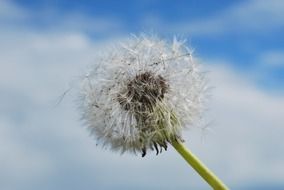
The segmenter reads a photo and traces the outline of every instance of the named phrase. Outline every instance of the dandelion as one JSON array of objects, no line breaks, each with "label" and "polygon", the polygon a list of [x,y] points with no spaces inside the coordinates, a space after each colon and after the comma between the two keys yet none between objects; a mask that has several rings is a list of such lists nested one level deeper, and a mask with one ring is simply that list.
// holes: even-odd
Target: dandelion
[{"label": "dandelion", "polygon": [[195,122],[199,119],[203,110],[203,106],[206,88],[206,83],[204,79],[204,74],[200,71],[198,63],[193,59],[191,50],[185,46],[185,41],[178,41],[175,37],[172,43],[167,42],[156,37],[142,36],[134,36],[124,43],[114,47],[101,56],[95,67],[87,74],[82,83],[81,96],[81,109],[83,114],[83,118],[91,132],[102,145],[110,148],[115,151],[125,152],[140,153],[144,157],[148,151],[154,150],[158,154],[167,149],[169,144],[172,144],[176,149],[196,170],[211,186],[217,189],[227,189],[216,176],[212,173],[188,150],[184,147],[183,143],[182,133],[183,129],[193,126]]}]

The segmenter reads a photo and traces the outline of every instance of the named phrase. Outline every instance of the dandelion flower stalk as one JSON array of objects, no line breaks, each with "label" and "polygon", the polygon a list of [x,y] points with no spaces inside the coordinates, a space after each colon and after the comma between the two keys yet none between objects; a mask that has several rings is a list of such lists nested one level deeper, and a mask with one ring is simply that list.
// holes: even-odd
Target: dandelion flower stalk
[{"label": "dandelion flower stalk", "polygon": [[101,56],[97,63],[84,78],[82,83],[80,104],[84,121],[99,143],[115,151],[126,152],[139,153],[144,157],[150,151],[154,151],[158,154],[167,150],[168,144],[172,144],[175,148],[198,173],[215,189],[226,189],[220,180],[202,164],[192,153],[185,149],[181,142],[183,141],[182,134],[183,129],[193,126],[200,117],[203,110],[203,104],[207,87],[204,75],[200,70],[197,62],[193,59],[191,50],[184,45],[186,41],[178,41],[175,37],[172,43],[167,42],[158,38],[143,35],[139,36],[134,36],[126,42],[115,47]]},{"label": "dandelion flower stalk", "polygon": [[178,141],[173,141],[171,144],[181,155],[198,173],[214,190],[226,190],[230,189],[211,171],[199,160],[197,156],[196,156],[187,148],[185,146],[182,142]]}]

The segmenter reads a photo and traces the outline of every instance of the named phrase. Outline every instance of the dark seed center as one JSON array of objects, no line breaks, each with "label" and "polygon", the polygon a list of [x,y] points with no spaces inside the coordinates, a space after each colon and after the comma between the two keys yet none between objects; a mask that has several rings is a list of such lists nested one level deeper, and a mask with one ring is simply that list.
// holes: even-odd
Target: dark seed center
[{"label": "dark seed center", "polygon": [[123,109],[128,110],[132,108],[133,109],[137,111],[142,111],[151,110],[156,104],[156,103],[164,98],[164,94],[167,93],[169,87],[166,81],[163,77],[159,75],[155,75],[151,72],[145,72],[140,74],[136,75],[134,79],[128,82],[127,87],[125,91],[118,95],[118,100],[123,108]]}]

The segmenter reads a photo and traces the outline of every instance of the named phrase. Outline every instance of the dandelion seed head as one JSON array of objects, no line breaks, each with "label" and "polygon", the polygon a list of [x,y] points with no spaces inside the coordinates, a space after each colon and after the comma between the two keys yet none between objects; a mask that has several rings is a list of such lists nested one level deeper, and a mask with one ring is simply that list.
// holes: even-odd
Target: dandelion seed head
[{"label": "dandelion seed head", "polygon": [[176,140],[182,140],[182,130],[193,125],[200,117],[203,110],[204,96],[206,89],[206,82],[197,62],[193,59],[191,50],[185,46],[185,41],[180,41],[175,38],[172,43],[152,36],[141,35],[139,36],[134,36],[124,43],[122,43],[105,52],[99,59],[99,60],[86,76],[82,82],[80,93],[83,119],[91,132],[102,145],[118,151],[140,153],[145,157],[147,150],[154,150],[158,153],[167,149],[167,143]]}]

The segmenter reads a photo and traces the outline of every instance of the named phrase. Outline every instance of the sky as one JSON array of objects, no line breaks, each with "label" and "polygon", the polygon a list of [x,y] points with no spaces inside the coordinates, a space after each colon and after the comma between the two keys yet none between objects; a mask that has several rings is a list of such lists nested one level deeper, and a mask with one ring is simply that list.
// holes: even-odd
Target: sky
[{"label": "sky", "polygon": [[160,0],[126,1],[24,0],[0,0],[0,161],[0,190],[66,189],[70,190],[85,189],[105,190],[122,189],[182,189],[209,189],[208,185],[198,176],[172,148],[156,157],[153,152],[142,159],[139,155],[125,154],[121,155],[101,148],[89,134],[80,118],[76,101],[76,93],[67,93],[59,105],[57,102],[65,91],[76,85],[88,67],[96,64],[96,53],[101,50],[134,34],[154,34],[171,41],[174,36],[187,39],[187,45],[194,49],[194,53],[208,74],[209,83],[212,87],[209,109],[204,116],[210,123],[185,131],[184,136],[187,146],[232,189],[241,190],[277,190],[284,189],[284,153],[283,149],[284,119],[284,40],[281,36],[284,30],[284,1],[279,0],[215,1],[204,0],[174,1]]}]

